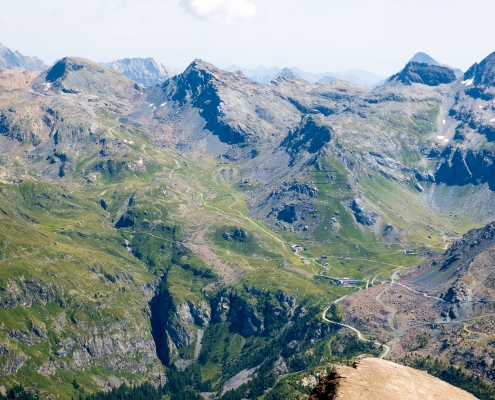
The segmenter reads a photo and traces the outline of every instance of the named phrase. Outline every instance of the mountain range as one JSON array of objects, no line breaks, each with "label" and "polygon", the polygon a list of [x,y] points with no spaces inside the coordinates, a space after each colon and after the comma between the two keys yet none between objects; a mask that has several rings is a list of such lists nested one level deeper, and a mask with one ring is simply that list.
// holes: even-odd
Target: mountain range
[{"label": "mountain range", "polygon": [[[331,78],[338,79],[342,79],[359,85],[368,86],[372,86],[384,79],[370,72],[358,69],[349,71],[344,73],[339,72],[315,73],[306,72],[296,67],[291,68],[285,68],[291,70],[300,77],[306,81],[315,83],[323,79],[326,81]],[[233,65],[225,69],[229,72],[241,71],[248,77],[254,81],[260,83],[268,83],[277,77],[277,76],[283,69],[276,67],[267,68],[263,66],[259,66],[253,69],[247,69]]]},{"label": "mountain range", "polygon": [[[228,72],[202,60],[194,60],[184,72],[155,85],[141,84],[118,71],[79,57],[65,57],[43,72],[0,69],[0,242],[0,389],[21,383],[43,397],[81,397],[119,385],[150,382],[171,396],[200,396],[223,400],[264,397],[268,400],[303,398],[335,364],[352,362],[365,353],[438,373],[439,377],[479,395],[493,395],[491,300],[491,257],[495,199],[495,108],[495,56],[494,52],[457,79],[452,69],[413,60],[379,87],[370,88],[341,79],[313,84],[295,69],[286,69],[263,85],[241,72]],[[144,63],[129,63],[138,76],[148,77]],[[350,328],[358,330],[373,340],[362,340]]]}]

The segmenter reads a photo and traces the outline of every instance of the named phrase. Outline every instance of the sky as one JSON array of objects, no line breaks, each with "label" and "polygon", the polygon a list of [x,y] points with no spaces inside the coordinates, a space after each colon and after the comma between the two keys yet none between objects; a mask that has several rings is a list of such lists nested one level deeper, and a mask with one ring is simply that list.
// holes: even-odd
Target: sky
[{"label": "sky", "polygon": [[248,68],[259,66],[297,67],[310,72],[332,72],[364,69],[385,78],[400,70],[416,52],[423,51],[442,63],[465,70],[495,50],[495,0],[177,0],[0,0],[0,43],[25,55],[37,56],[49,64],[65,56],[80,56],[99,62],[107,62],[126,57],[154,57],[164,63],[177,68],[185,67],[197,57],[223,68],[233,64]]}]

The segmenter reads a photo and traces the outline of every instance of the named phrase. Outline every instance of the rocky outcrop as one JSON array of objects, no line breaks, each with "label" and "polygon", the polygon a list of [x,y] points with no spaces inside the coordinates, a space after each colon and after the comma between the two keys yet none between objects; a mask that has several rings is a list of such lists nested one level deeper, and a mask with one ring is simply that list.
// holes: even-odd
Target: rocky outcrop
[{"label": "rocky outcrop", "polygon": [[323,124],[312,116],[308,116],[303,119],[297,129],[289,133],[285,139],[281,142],[281,147],[285,148],[286,152],[291,155],[291,163],[293,163],[298,154],[303,150],[304,150],[311,154],[317,153],[324,148],[324,146],[330,142],[332,137],[331,128]]},{"label": "rocky outcrop", "polygon": [[237,228],[230,232],[226,232],[222,234],[223,238],[228,241],[245,242],[248,238],[249,236],[247,232],[240,228]]},{"label": "rocky outcrop", "polygon": [[337,219],[334,217],[333,216],[330,220],[329,224],[332,231],[333,232],[338,232],[341,228],[341,226]]},{"label": "rocky outcrop", "polygon": [[367,209],[362,203],[361,199],[354,199],[344,202],[344,205],[350,209],[353,213],[357,222],[363,225],[372,226],[376,224],[378,219],[378,214]]},{"label": "rocky outcrop", "polygon": [[369,358],[364,358],[356,362],[353,367],[340,366],[334,367],[330,375],[321,379],[310,395],[309,400],[331,400],[335,399],[350,400],[362,399],[375,400],[419,399],[424,400],[476,400],[474,396],[469,393],[430,375],[426,372],[407,367],[385,360]]},{"label": "rocky outcrop", "polygon": [[60,305],[64,306],[65,302],[62,295],[63,291],[55,286],[54,284],[48,284],[38,280],[23,278],[11,278],[4,289],[0,291],[0,306],[4,308],[14,308],[18,306],[23,306],[30,307],[34,305],[38,305],[43,306],[50,302],[59,302]]},{"label": "rocky outcrop", "polygon": [[301,207],[295,204],[285,204],[282,209],[278,212],[277,217],[278,220],[286,222],[290,224],[295,222],[299,220],[300,216],[299,217],[300,212],[299,210]]},{"label": "rocky outcrop", "polygon": [[200,302],[196,304],[192,303],[193,302],[188,302],[189,307],[191,315],[193,318],[195,324],[201,327],[205,327],[210,324],[211,318],[211,306],[206,302]]},{"label": "rocky outcrop", "polygon": [[5,359],[3,363],[2,369],[0,369],[0,376],[12,375],[18,372],[19,370],[26,362],[28,360],[26,356],[22,355],[19,355],[14,357]]},{"label": "rocky outcrop", "polygon": [[316,226],[318,210],[314,204],[319,192],[313,181],[301,182],[295,180],[291,182],[284,181],[281,186],[273,190],[259,206],[259,215],[268,219],[272,219],[274,225],[285,230],[312,231]]},{"label": "rocky outcrop", "polygon": [[453,70],[442,66],[432,65],[412,61],[405,65],[403,70],[389,78],[388,82],[398,82],[406,85],[410,85],[416,83],[424,84],[430,86],[437,86],[441,84],[448,84],[453,82],[456,80],[456,76]]},{"label": "rocky outcrop", "polygon": [[309,183],[300,183],[296,180],[291,183],[285,181],[282,186],[278,189],[271,192],[267,200],[280,200],[288,197],[295,198],[299,198],[302,196],[313,197],[317,197],[318,189]]}]

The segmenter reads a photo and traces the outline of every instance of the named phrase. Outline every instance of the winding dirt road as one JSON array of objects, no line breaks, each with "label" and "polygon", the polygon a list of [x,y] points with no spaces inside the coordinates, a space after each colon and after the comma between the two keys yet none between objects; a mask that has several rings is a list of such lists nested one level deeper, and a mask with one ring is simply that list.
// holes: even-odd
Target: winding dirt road
[{"label": "winding dirt road", "polygon": [[[333,321],[326,318],[326,314],[330,307],[330,306],[323,311],[323,315],[322,316],[324,321],[344,327],[345,327],[355,332],[360,340],[368,342],[372,340],[370,340],[365,338],[360,331],[353,327],[352,326]],[[390,347],[385,344],[380,343],[375,341],[374,344],[383,347],[384,351],[380,354],[379,358],[382,359],[387,356],[390,351]],[[336,303],[342,299],[348,296],[345,296],[335,301],[334,303]]]}]

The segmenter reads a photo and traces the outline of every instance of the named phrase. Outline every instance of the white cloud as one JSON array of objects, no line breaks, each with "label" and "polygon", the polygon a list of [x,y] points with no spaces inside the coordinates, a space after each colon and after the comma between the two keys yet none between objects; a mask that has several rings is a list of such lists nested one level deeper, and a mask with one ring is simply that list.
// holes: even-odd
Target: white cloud
[{"label": "white cloud", "polygon": [[250,0],[181,0],[181,5],[187,9],[190,12],[198,17],[212,21],[221,24],[231,24],[238,20],[249,20],[254,18],[258,11],[255,3]]}]

